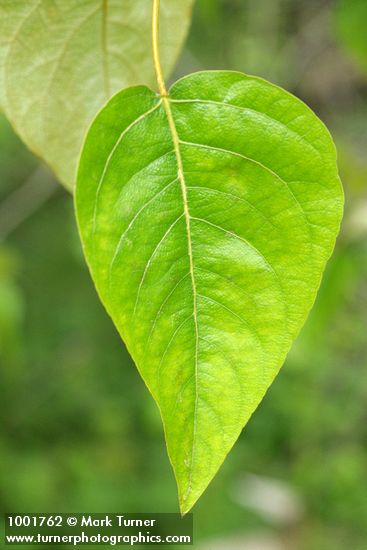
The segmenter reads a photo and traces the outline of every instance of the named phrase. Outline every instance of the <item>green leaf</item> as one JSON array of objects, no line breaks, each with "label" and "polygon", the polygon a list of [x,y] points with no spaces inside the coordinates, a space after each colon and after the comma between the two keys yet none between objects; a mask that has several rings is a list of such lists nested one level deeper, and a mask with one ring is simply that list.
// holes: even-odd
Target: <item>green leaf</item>
[{"label": "green leaf", "polygon": [[326,128],[301,101],[266,81],[237,72],[198,72],[177,82],[163,100],[145,86],[126,89],[115,96],[94,120],[86,139],[79,168],[76,195],[77,217],[86,257],[100,297],[118,329],[162,414],[169,455],[177,480],[181,510],[187,513],[210,482],[279,370],[314,301],[325,264],[332,251],[342,215],[343,195],[337,172],[335,147]]},{"label": "green leaf", "polygon": [[[76,168],[83,139],[88,126],[102,105],[116,92],[124,87],[140,83],[155,85],[154,70],[152,63],[150,26],[151,2],[146,0],[2,0],[0,4],[1,33],[0,38],[0,104],[5,113],[27,146],[46,161],[65,185],[71,189],[74,185]],[[162,0],[161,23],[165,39],[161,45],[163,64],[167,73],[171,70],[187,32],[194,0]]]},{"label": "green leaf", "polygon": [[367,35],[366,31],[367,13],[367,4],[366,0],[339,0],[336,11],[336,18],[337,28],[344,45],[361,68],[367,71]]}]

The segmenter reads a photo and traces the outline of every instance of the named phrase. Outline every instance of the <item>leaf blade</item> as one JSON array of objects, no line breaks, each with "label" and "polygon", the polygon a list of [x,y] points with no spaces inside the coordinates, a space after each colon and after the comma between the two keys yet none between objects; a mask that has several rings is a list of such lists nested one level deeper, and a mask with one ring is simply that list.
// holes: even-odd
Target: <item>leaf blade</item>
[{"label": "leaf blade", "polygon": [[[237,73],[219,71],[193,74],[179,81],[171,88],[169,99],[150,96],[152,111],[126,134],[106,175],[105,188],[100,194],[95,233],[91,235],[90,216],[82,210],[94,200],[96,185],[92,170],[99,163],[98,173],[104,172],[106,156],[96,154],[100,134],[111,114],[109,104],[92,125],[81,160],[76,197],[77,216],[88,262],[99,293],[160,409],[165,429],[168,451],[177,479],[181,510],[187,512],[206,488],[277,373],[315,298],[325,263],[333,248],[342,212],[342,194],[337,172],[335,150],[327,130],[311,111],[297,99],[265,81]],[[112,100],[125,107],[128,90]],[[144,143],[144,155],[139,155],[140,145]],[[122,233],[126,241],[119,246]]]}]

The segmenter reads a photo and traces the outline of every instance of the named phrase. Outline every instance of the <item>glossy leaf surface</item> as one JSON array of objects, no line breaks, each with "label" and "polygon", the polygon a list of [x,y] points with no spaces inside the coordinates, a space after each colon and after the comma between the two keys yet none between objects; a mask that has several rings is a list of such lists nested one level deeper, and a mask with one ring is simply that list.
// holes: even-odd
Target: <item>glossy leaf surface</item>
[{"label": "glossy leaf surface", "polygon": [[[154,69],[152,65],[150,24],[151,12],[151,1],[145,0],[1,0],[0,5],[1,32],[0,37],[0,106],[28,147],[45,160],[65,185],[71,189],[74,185],[77,162],[85,133],[95,114],[113,94],[124,87],[140,83],[154,85]],[[189,25],[193,0],[162,0],[161,11],[162,36],[166,38],[161,42],[162,62],[168,74],[178,55]]]},{"label": "glossy leaf surface", "polygon": [[234,72],[204,72],[191,75],[174,84],[167,98],[161,98],[144,86],[126,89],[115,96],[97,116],[87,136],[79,168],[76,198],[77,215],[85,253],[97,290],[159,407],[164,424],[168,451],[177,479],[181,511],[188,511],[212,479],[280,368],[315,299],[324,266],[333,249],[342,214],[343,195],[337,172],[335,148],[327,129],[301,101],[266,81]]}]

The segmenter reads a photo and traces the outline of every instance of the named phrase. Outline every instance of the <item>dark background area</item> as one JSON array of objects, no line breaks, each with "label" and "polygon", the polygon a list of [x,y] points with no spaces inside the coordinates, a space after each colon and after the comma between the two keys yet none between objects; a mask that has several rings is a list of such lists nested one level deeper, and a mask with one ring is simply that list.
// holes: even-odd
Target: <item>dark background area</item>
[{"label": "dark background area", "polygon": [[[204,550],[364,550],[367,546],[367,337],[367,72],[366,1],[360,0],[341,2],[314,0],[197,0],[191,32],[174,77],[199,69],[232,69],[262,76],[290,90],[309,104],[329,127],[338,147],[340,171],[346,193],[346,210],[342,231],[311,315],[279,375],[212,484],[194,509],[196,548]],[[0,118],[0,360],[1,364],[0,503],[1,511],[84,512],[178,511],[175,482],[166,453],[158,411],[96,295],[83,258],[74,220],[72,199],[19,141],[4,118]]]}]

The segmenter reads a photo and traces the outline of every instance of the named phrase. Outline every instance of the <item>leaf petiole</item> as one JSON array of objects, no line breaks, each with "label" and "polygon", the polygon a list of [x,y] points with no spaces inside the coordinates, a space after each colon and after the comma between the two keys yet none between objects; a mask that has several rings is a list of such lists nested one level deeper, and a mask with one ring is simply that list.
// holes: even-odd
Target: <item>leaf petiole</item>
[{"label": "leaf petiole", "polygon": [[160,60],[159,45],[159,20],[160,4],[160,0],[153,0],[152,13],[152,39],[153,59],[156,76],[160,95],[164,97],[168,96],[165,84]]}]

